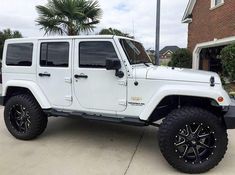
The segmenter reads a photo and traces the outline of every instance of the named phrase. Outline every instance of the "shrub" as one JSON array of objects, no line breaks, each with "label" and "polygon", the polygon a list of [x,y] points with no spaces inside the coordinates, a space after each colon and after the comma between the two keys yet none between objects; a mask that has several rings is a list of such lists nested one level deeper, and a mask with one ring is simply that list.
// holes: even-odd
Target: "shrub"
[{"label": "shrub", "polygon": [[4,43],[6,39],[17,38],[22,38],[22,34],[18,31],[13,31],[9,29],[4,29],[6,30],[0,31],[0,61],[2,58]]},{"label": "shrub", "polygon": [[223,76],[227,77],[230,81],[234,81],[235,79],[235,44],[233,44],[228,46],[223,49],[222,48],[221,55],[221,60],[223,68]]},{"label": "shrub", "polygon": [[99,35],[114,35],[128,37],[134,39],[134,36],[129,35],[131,34],[125,33],[117,29],[112,28],[108,28],[108,29],[105,28],[103,29],[99,32]]},{"label": "shrub", "polygon": [[169,62],[168,66],[174,67],[187,68],[192,68],[192,56],[191,52],[187,49],[178,49],[172,56],[172,60]]}]

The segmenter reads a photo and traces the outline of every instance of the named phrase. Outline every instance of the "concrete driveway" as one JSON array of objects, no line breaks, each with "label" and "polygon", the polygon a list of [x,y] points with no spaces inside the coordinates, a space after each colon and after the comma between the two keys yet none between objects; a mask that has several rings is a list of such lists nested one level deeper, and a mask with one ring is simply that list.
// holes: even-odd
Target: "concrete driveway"
[{"label": "concrete driveway", "polygon": [[[104,123],[62,118],[50,118],[47,129],[43,135],[37,139],[32,141],[23,141],[17,140],[10,135],[5,127],[3,119],[3,108],[0,108],[0,175],[89,175],[154,175],[159,174],[163,175],[176,174],[180,174],[168,165],[162,156],[159,149],[157,136],[158,131],[155,127],[144,128],[116,125]],[[226,156],[220,165],[207,174],[234,174],[235,170],[235,131],[229,131],[230,144]]]}]

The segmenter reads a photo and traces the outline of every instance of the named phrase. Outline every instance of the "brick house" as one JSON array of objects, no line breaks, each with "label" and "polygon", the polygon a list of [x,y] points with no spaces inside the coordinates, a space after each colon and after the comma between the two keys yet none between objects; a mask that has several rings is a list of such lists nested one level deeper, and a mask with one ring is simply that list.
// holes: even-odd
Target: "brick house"
[{"label": "brick house", "polygon": [[171,60],[172,58],[173,53],[174,53],[179,49],[181,49],[177,46],[168,46],[164,47],[164,48],[160,50],[160,59],[165,60]]},{"label": "brick house", "polygon": [[235,42],[235,0],[189,0],[188,4],[183,17],[182,22],[188,24],[188,48],[192,51],[193,55],[193,68],[196,69],[208,70],[218,72],[220,72],[222,69],[221,63],[219,57],[220,51],[227,45]]}]

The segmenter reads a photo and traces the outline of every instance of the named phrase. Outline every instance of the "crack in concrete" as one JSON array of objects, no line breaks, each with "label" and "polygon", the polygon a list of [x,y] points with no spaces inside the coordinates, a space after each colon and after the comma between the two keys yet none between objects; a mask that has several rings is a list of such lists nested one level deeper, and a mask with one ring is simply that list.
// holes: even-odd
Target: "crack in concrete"
[{"label": "crack in concrete", "polygon": [[136,153],[139,147],[139,146],[143,139],[143,137],[145,133],[145,128],[141,135],[139,139],[135,149],[130,160],[128,165],[125,171],[124,175],[126,175],[130,167]]}]

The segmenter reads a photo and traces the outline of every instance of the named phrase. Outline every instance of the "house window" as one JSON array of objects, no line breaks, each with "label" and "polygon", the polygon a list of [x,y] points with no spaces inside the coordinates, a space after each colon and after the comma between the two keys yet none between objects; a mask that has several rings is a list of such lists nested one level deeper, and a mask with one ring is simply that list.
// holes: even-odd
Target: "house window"
[{"label": "house window", "polygon": [[217,7],[223,4],[224,2],[224,0],[211,0],[211,7],[212,9]]}]

